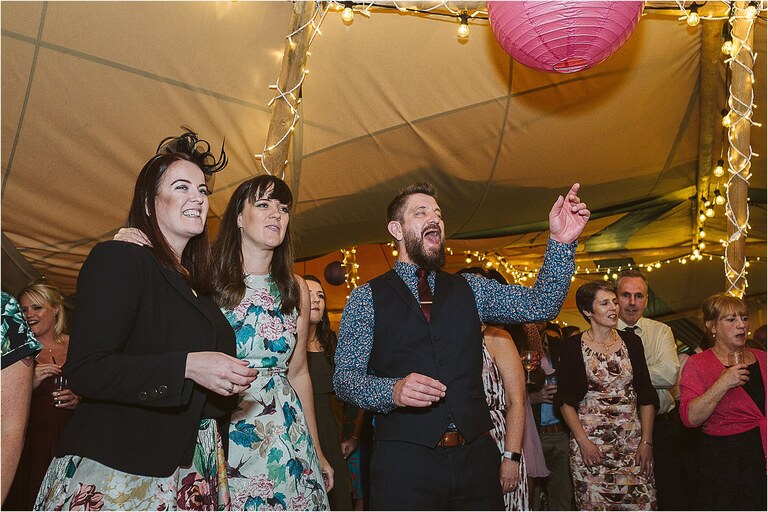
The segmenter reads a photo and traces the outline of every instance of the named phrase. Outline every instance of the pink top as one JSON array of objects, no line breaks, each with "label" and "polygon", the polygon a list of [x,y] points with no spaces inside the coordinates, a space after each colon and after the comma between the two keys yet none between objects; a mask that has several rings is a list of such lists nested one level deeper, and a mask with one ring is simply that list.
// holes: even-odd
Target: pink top
[{"label": "pink top", "polygon": [[[732,435],[742,433],[759,426],[764,450],[766,452],[766,417],[743,388],[739,386],[728,391],[717,405],[711,416],[702,424],[702,431],[706,434],[716,436]],[[690,402],[701,395],[711,387],[724,371],[724,367],[712,350],[709,349],[701,353],[691,356],[684,368],[680,382],[681,394],[680,413],[683,423],[689,427],[693,427],[688,418]],[[745,348],[753,353],[758,362],[764,385],[766,384],[766,352],[761,350]]]}]

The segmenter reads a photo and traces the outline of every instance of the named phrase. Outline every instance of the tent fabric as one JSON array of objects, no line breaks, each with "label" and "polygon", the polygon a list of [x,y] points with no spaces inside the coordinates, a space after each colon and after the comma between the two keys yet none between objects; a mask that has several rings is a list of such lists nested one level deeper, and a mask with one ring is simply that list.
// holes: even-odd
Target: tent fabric
[{"label": "tent fabric", "polygon": [[[498,46],[486,19],[472,19],[468,40],[458,40],[453,17],[405,15],[391,10],[374,10],[369,19],[359,15],[347,26],[337,11],[328,11],[310,50],[300,106],[301,119],[294,132],[286,176],[298,200],[291,217],[297,256],[311,268],[339,258],[339,249],[374,244],[369,251],[360,251],[361,276],[386,269],[391,259],[384,219],[385,206],[398,190],[420,179],[437,186],[450,246],[457,248],[448,261],[449,272],[464,266],[464,250],[492,251],[515,265],[538,267],[546,240],[547,214],[556,197],[577,181],[593,214],[576,261],[586,269],[607,258],[628,258],[638,264],[687,254],[695,235],[697,178],[713,164],[700,160],[703,133],[715,141],[712,159],[720,152],[721,126],[702,126],[701,71],[703,25],[688,27],[668,1],[669,11],[647,9],[632,36],[618,52],[593,69],[565,75],[536,72],[514,61]],[[32,267],[72,295],[80,266],[95,242],[111,238],[125,220],[136,175],[162,138],[181,132],[180,125],[194,128],[216,148],[225,139],[230,165],[217,176],[208,220],[214,232],[233,189],[262,169],[254,155],[262,153],[271,116],[271,102],[291,19],[291,2],[263,2],[2,2],[2,236]],[[716,218],[706,221],[707,252],[715,255],[705,291],[681,299],[681,292],[700,279],[690,268],[671,263],[677,283],[663,300],[673,311],[691,309],[708,293],[723,289],[720,239],[726,234],[722,207],[718,206]],[[752,212],[747,255],[765,256],[766,128],[753,128]],[[756,121],[765,125],[766,59],[756,59]],[[765,293],[765,259],[751,267],[749,294]],[[765,55],[765,21],[759,20],[755,29],[755,51]],[[717,109],[725,104],[725,65],[718,76]],[[346,296],[334,287],[331,308],[339,312]]]}]

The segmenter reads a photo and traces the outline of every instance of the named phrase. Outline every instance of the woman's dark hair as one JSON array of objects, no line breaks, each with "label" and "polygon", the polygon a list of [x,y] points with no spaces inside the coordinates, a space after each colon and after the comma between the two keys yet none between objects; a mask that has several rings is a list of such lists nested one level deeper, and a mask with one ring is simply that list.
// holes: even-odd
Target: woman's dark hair
[{"label": "woman's dark hair", "polygon": [[[231,309],[238,305],[245,293],[244,270],[242,252],[242,235],[236,219],[243,211],[247,203],[252,205],[261,199],[275,199],[291,208],[293,203],[293,196],[287,184],[279,178],[269,175],[261,175],[243,182],[234,192],[223,215],[219,231],[213,246],[214,264],[214,297],[220,307]],[[280,310],[285,314],[291,313],[294,309],[299,310],[300,304],[300,295],[299,286],[293,271],[293,249],[289,221],[284,240],[274,251],[270,266],[270,273],[280,293]]]},{"label": "woman's dark hair", "polygon": [[590,318],[584,314],[584,310],[593,314],[593,305],[597,292],[601,290],[615,294],[615,286],[612,282],[595,280],[596,281],[590,281],[582,285],[577,289],[575,298],[577,307],[581,315],[582,315],[588,323]]},{"label": "woman's dark hair", "polygon": [[144,165],[137,179],[126,225],[141,230],[151,242],[151,248],[162,266],[180,273],[192,288],[208,296],[212,292],[211,253],[206,224],[201,233],[191,238],[184,249],[179,262],[159,226],[155,206],[159,183],[169,167],[177,161],[188,161],[195,165],[207,176],[222,169],[226,165],[227,159],[223,147],[218,162],[208,150],[210,147],[206,141],[198,139],[197,134],[188,130],[178,137],[168,137],[161,142],[156,154]]},{"label": "woman's dark hair", "polygon": [[[322,317],[316,328],[316,333],[320,344],[329,363],[333,366],[336,348],[338,339],[336,333],[331,329],[326,302],[326,306],[323,311]],[[324,291],[321,281],[315,276],[307,274],[302,277],[307,281],[312,281],[318,283]]]}]

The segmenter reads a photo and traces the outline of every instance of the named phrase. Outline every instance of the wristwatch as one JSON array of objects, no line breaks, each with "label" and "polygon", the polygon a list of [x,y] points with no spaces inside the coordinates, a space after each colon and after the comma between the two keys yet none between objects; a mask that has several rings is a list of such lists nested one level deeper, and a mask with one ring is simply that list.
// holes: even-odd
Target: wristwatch
[{"label": "wristwatch", "polygon": [[521,453],[509,451],[504,451],[502,457],[503,458],[507,458],[515,462],[520,462],[522,455]]}]

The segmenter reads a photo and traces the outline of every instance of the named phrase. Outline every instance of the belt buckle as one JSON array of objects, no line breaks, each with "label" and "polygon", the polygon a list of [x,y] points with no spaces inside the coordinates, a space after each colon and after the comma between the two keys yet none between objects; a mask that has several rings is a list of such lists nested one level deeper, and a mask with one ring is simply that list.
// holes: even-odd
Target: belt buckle
[{"label": "belt buckle", "polygon": [[446,431],[443,435],[439,444],[442,447],[452,447],[464,445],[466,442],[464,438],[459,431]]}]

